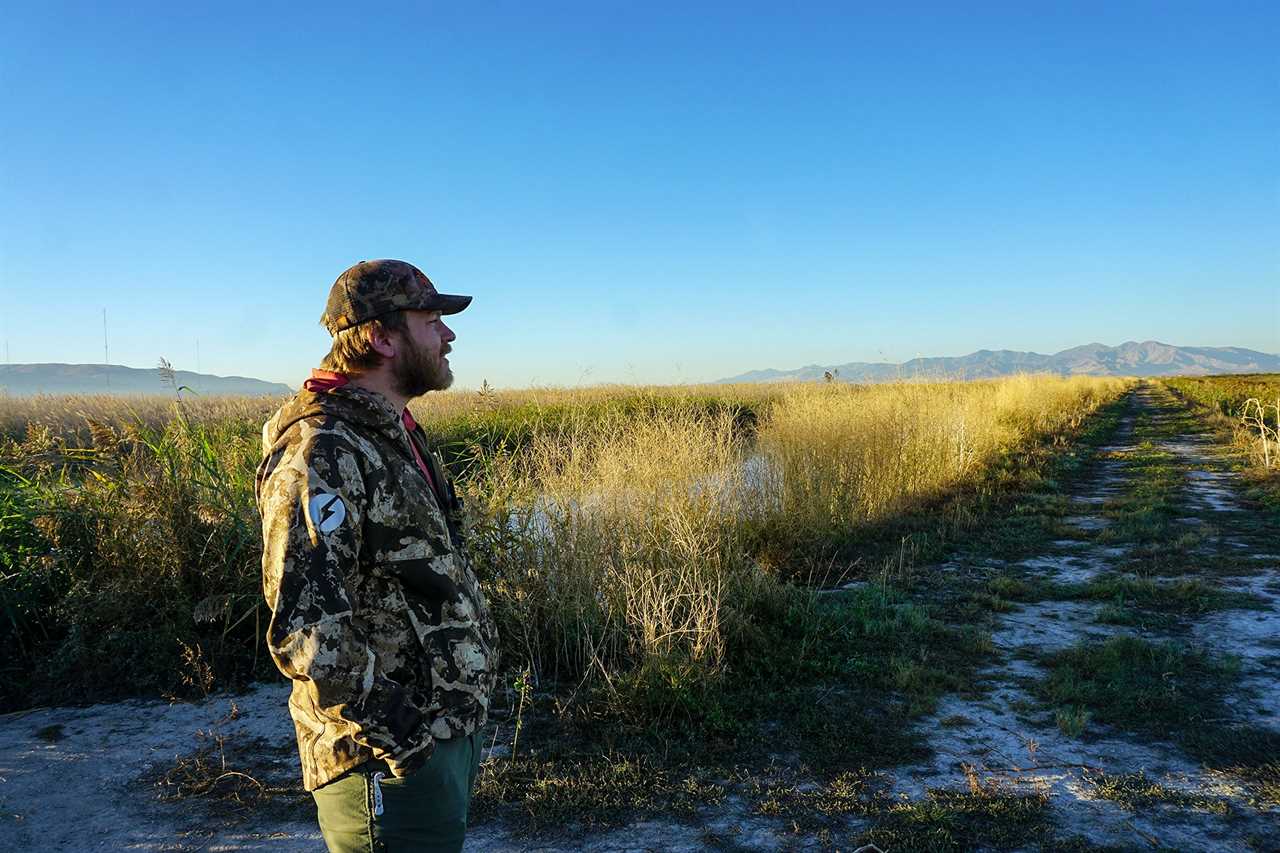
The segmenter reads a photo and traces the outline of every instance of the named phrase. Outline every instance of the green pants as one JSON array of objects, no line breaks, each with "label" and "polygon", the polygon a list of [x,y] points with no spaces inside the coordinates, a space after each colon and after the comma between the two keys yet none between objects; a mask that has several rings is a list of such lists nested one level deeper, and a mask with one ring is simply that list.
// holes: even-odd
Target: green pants
[{"label": "green pants", "polygon": [[382,762],[370,762],[313,791],[321,833],[331,853],[404,853],[461,851],[466,830],[467,816],[481,753],[479,733],[465,737],[437,741],[428,763],[402,779],[391,776]]}]

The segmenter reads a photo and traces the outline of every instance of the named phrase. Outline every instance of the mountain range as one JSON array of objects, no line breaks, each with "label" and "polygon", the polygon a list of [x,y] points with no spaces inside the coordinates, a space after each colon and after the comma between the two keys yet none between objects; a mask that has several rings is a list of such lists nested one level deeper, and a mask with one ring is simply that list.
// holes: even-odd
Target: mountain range
[{"label": "mountain range", "polygon": [[224,377],[177,370],[173,371],[172,383],[163,378],[160,370],[132,368],[118,365],[45,363],[0,365],[0,392],[16,396],[53,394],[174,395],[176,386],[185,386],[201,395],[272,396],[290,394],[291,390],[287,385],[238,376]]},{"label": "mountain range", "polygon": [[[1130,342],[1113,347],[1098,343],[1075,347],[1051,355],[1009,350],[981,350],[959,357],[916,358],[902,363],[859,362],[831,365],[811,365],[791,370],[762,369],[719,380],[715,384],[737,383],[822,381],[829,372],[836,380],[848,382],[875,382],[921,378],[952,379],[979,379],[1033,372],[1069,375],[1131,376],[1145,377],[1280,372],[1280,356],[1237,347],[1179,347],[1155,341]],[[0,364],[0,395],[69,394],[173,395],[175,386],[184,386],[202,395],[284,396],[293,392],[287,385],[239,376],[226,377],[174,370],[172,384],[156,369],[139,369],[112,364]]]},{"label": "mountain range", "polygon": [[792,370],[763,369],[716,381],[722,383],[821,381],[829,371],[837,380],[851,382],[876,382],[915,378],[968,379],[991,378],[1019,373],[1036,372],[1070,375],[1129,376],[1150,377],[1161,376],[1280,372],[1280,356],[1237,347],[1181,347],[1154,341],[1130,342],[1114,347],[1094,343],[1067,349],[1052,355],[1008,350],[981,350],[959,357],[918,358],[902,363],[856,362],[834,365],[811,365]]}]

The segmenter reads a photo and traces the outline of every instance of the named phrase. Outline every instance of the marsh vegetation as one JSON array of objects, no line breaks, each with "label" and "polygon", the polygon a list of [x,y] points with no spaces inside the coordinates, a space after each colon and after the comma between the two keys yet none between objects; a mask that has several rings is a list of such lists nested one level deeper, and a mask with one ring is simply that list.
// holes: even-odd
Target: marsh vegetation
[{"label": "marsh vegetation", "polygon": [[[1221,421],[1156,384],[1085,378],[1021,377],[996,382],[623,389],[438,394],[415,404],[415,414],[443,451],[465,500],[474,558],[500,621],[505,676],[489,734],[495,751],[479,783],[477,818],[548,834],[568,826],[605,831],[645,815],[690,822],[710,809],[747,808],[747,820],[782,820],[803,836],[928,850],[1039,845],[1088,849],[1061,821],[1065,784],[1091,791],[1137,821],[1168,808],[1203,810],[1256,834],[1252,811],[1275,805],[1274,729],[1241,711],[1274,684],[1275,650],[1260,631],[1274,619],[1277,588],[1264,560],[1277,520],[1267,499],[1276,483]],[[259,595],[257,518],[250,495],[263,403],[197,400],[133,410],[99,401],[49,400],[43,420],[9,417],[0,490],[5,644],[19,652],[5,664],[6,705],[153,693],[191,697],[276,674],[257,646],[266,612]],[[1251,801],[1220,788],[1198,795],[1153,769],[1165,765],[1235,781]],[[1047,777],[1039,764],[1085,768]],[[1244,493],[1222,478],[1247,473]],[[731,844],[721,826],[703,840]]]}]

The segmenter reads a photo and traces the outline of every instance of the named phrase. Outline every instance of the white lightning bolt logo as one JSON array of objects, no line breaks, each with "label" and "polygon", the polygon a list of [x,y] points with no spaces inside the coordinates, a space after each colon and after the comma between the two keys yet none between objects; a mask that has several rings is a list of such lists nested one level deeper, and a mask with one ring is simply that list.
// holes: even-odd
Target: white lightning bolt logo
[{"label": "white lightning bolt logo", "polygon": [[327,493],[318,493],[308,503],[308,514],[313,526],[323,533],[329,533],[343,523],[346,516],[345,505],[338,495]]}]

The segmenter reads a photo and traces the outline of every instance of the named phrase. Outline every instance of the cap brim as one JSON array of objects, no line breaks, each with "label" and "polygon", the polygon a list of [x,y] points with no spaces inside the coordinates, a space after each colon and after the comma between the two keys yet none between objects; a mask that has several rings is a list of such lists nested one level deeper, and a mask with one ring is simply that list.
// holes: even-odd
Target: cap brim
[{"label": "cap brim", "polygon": [[436,294],[430,301],[429,310],[437,310],[444,315],[450,315],[458,313],[468,307],[474,297],[467,295]]}]

